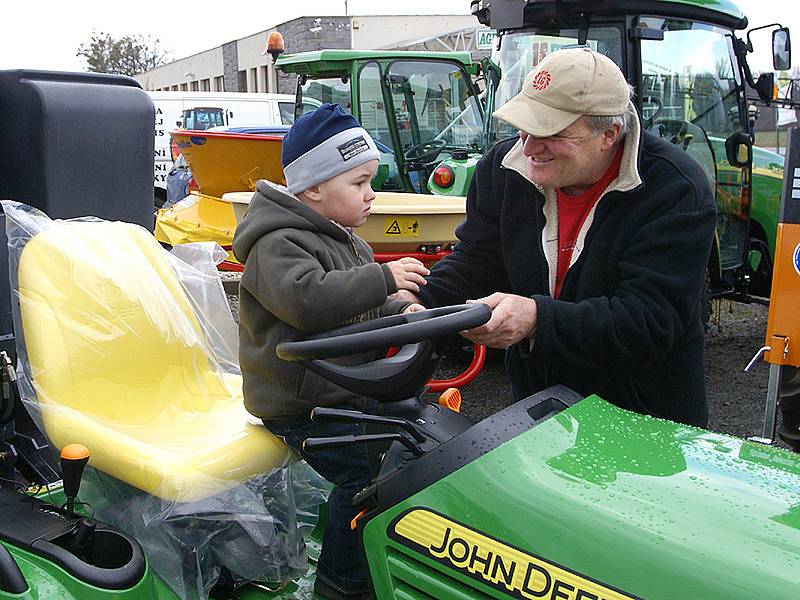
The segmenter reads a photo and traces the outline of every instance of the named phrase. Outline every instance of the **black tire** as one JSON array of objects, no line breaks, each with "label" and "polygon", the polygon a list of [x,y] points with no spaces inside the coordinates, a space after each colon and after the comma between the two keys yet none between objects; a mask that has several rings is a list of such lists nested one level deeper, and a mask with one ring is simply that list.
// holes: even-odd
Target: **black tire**
[{"label": "black tire", "polygon": [[748,267],[750,278],[749,292],[754,295],[764,297],[769,297],[771,290],[773,263],[772,258],[769,253],[769,248],[764,235],[760,228],[752,226],[753,227],[749,241],[749,250],[756,250],[761,254],[761,258],[755,271]]}]

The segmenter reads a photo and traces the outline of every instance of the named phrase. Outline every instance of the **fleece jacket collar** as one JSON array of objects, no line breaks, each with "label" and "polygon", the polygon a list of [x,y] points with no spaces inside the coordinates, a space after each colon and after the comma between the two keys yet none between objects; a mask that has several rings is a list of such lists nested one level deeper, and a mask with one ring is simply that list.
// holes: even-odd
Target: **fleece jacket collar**
[{"label": "fleece jacket collar", "polygon": [[[633,108],[634,114],[630,129],[623,141],[623,151],[619,174],[603,192],[586,218],[579,231],[571,258],[570,269],[579,258],[585,245],[586,236],[594,220],[596,210],[602,199],[610,192],[629,192],[638,188],[642,185],[639,167],[642,139],[641,127],[638,115]],[[558,223],[557,196],[555,188],[543,187],[532,181],[527,173],[527,160],[523,153],[522,141],[518,140],[501,161],[501,167],[514,171],[534,186],[544,197],[543,211],[545,220],[541,241],[549,271],[549,284],[550,294],[554,294],[557,269],[558,247]]]}]

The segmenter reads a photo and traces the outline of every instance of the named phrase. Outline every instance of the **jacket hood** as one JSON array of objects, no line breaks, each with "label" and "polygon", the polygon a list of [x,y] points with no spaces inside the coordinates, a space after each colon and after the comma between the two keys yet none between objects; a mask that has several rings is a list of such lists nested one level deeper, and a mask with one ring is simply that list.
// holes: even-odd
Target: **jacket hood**
[{"label": "jacket hood", "polygon": [[244,264],[250,251],[260,238],[276,230],[283,229],[305,230],[329,236],[345,243],[349,237],[348,231],[305,205],[285,187],[266,180],[260,180],[257,184],[256,190],[245,215],[236,228],[233,241],[233,251],[237,259]]}]

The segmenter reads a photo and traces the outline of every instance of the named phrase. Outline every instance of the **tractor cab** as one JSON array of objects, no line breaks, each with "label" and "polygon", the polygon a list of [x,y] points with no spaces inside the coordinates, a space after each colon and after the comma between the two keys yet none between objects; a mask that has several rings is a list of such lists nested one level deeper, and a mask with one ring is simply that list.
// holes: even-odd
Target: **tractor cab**
[{"label": "tractor cab", "polygon": [[[608,56],[619,66],[636,92],[635,100],[645,129],[681,147],[701,165],[715,190],[718,209],[717,239],[709,265],[711,292],[715,295],[742,298],[749,291],[767,296],[779,196],[768,169],[762,169],[758,182],[753,179],[754,149],[748,126],[745,83],[754,88],[766,103],[773,98],[772,74],[764,74],[754,81],[745,57],[754,47],[736,36],[735,31],[748,25],[744,14],[730,2],[678,2],[658,0],[630,3],[553,2],[545,0],[533,2],[472,1],[472,11],[482,23],[496,29],[500,37],[487,70],[499,71],[500,77],[488,78],[487,115],[519,93],[526,74],[551,52],[582,44]],[[788,66],[789,30],[780,27],[773,32],[774,65],[776,69]],[[485,146],[517,133],[510,126],[489,116],[485,125]],[[756,162],[783,166],[782,157],[756,149]]]},{"label": "tractor cab", "polygon": [[182,117],[176,124],[179,128],[183,128],[189,130],[206,130],[215,127],[224,126],[228,124],[227,116],[224,109],[215,107],[193,107],[182,112]]},{"label": "tractor cab", "polygon": [[[296,115],[312,110],[322,102],[337,103],[354,115],[375,140],[381,152],[380,166],[373,184],[376,191],[399,191],[448,195],[465,195],[476,161],[483,152],[482,135],[484,112],[472,79],[478,70],[467,52],[399,52],[338,50],[323,50],[284,56],[278,59],[277,66],[285,73],[297,73]],[[449,166],[436,169],[447,158]]]}]

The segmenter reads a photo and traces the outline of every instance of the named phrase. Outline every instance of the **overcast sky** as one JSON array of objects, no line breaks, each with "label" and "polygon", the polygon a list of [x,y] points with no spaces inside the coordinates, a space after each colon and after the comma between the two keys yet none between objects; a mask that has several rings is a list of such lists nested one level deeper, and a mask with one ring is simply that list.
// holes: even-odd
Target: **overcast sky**
[{"label": "overcast sky", "polygon": [[[68,70],[84,70],[83,61],[75,56],[80,44],[89,41],[93,31],[108,33],[115,37],[131,34],[149,35],[160,39],[163,48],[171,51],[171,58],[181,58],[263,30],[296,17],[345,14],[345,4],[350,15],[381,14],[469,14],[469,0],[407,0],[399,1],[373,0],[269,0],[260,3],[231,0],[212,2],[205,0],[144,0],[122,3],[94,0],[77,0],[70,2],[46,0],[4,0],[0,37],[0,69],[21,68]],[[791,28],[794,43],[793,65],[800,65],[800,3],[796,0],[734,0],[749,17],[750,26],[767,24],[779,19]],[[769,68],[769,39],[765,36],[757,39],[761,53],[750,61],[755,71]]]}]

